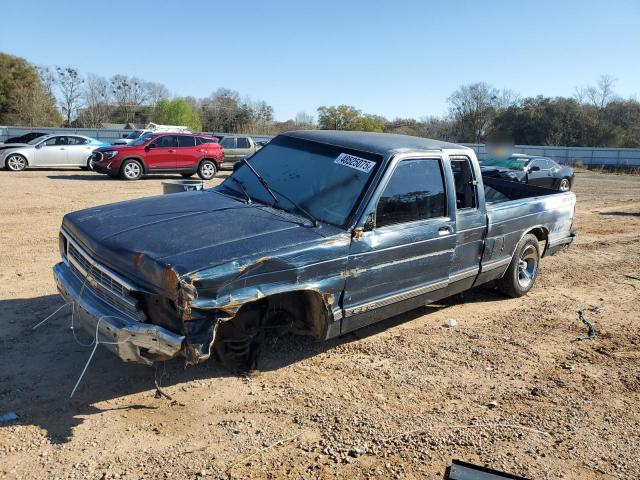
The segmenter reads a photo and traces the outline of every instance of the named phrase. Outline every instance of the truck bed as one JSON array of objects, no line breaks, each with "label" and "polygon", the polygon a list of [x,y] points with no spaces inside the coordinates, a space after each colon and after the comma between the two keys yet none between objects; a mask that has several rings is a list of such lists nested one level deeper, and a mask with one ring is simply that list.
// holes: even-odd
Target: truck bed
[{"label": "truck bed", "polygon": [[489,177],[483,177],[485,200],[486,204],[495,204],[527,198],[551,195],[559,193],[557,190],[531,185]]},{"label": "truck bed", "polygon": [[571,192],[561,192],[546,188],[491,178],[484,178],[484,186],[488,225],[486,244],[482,259],[483,270],[487,270],[493,266],[500,265],[490,273],[482,275],[481,281],[500,277],[510,262],[516,246],[526,232],[535,231],[539,239],[545,241],[541,245],[541,253],[548,254],[553,253],[572,241],[571,228],[576,201],[575,194]]}]

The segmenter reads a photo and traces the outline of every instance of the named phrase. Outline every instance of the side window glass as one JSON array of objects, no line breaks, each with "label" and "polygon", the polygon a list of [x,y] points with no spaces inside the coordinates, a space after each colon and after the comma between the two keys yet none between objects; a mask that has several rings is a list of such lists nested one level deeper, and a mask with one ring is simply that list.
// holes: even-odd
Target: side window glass
[{"label": "side window glass", "polygon": [[173,148],[177,146],[177,138],[174,136],[163,136],[156,140],[158,148]]},{"label": "side window glass", "polygon": [[71,145],[83,145],[87,143],[86,139],[85,139],[81,137],[68,137],[68,144]]},{"label": "side window glass", "polygon": [[60,137],[56,137],[56,140],[55,145],[67,145],[68,143],[68,137],[64,136],[58,136]]},{"label": "side window glass", "polygon": [[177,136],[178,142],[178,146],[181,147],[192,147],[195,145],[195,141],[193,136],[187,135]]},{"label": "side window glass", "polygon": [[224,137],[220,144],[224,148],[228,148],[230,149],[235,148],[235,137]]},{"label": "side window glass", "polygon": [[537,167],[540,169],[538,170],[543,170],[547,169],[546,162],[543,160],[537,159],[532,161],[532,167]]},{"label": "side window glass", "polygon": [[58,139],[61,137],[54,137],[50,138],[44,142],[45,146],[53,146],[58,144]]},{"label": "side window glass", "polygon": [[379,200],[376,212],[376,223],[377,227],[445,216],[446,208],[446,199],[443,176],[440,161],[435,159],[423,159],[419,160],[404,160],[397,167]]},{"label": "side window glass", "polygon": [[468,158],[451,159],[451,165],[453,173],[456,192],[456,203],[457,209],[470,209],[477,208],[477,189],[471,164]]},{"label": "side window glass", "polygon": [[243,149],[249,148],[249,142],[248,138],[243,137],[239,137],[238,139],[237,137],[237,148],[245,148]]}]

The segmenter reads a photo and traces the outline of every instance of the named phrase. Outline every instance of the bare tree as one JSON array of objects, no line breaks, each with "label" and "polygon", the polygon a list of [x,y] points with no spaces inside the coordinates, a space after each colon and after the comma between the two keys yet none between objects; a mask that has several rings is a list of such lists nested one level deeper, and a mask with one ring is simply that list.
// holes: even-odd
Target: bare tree
[{"label": "bare tree", "polygon": [[110,83],[110,89],[116,104],[120,108],[125,123],[132,122],[135,120],[135,115],[141,105],[148,101],[148,92],[145,86],[145,82],[135,77],[129,77],[118,74],[111,78]]},{"label": "bare tree", "polygon": [[589,102],[601,110],[605,108],[607,104],[615,99],[614,86],[617,80],[613,77],[609,75],[601,75],[596,86],[587,87],[586,92],[586,97]]},{"label": "bare tree", "polygon": [[56,67],[56,83],[59,93],[59,100],[62,112],[65,118],[65,125],[70,126],[72,121],[75,117],[78,109],[81,105],[82,95],[82,85],[84,81],[77,70],[72,67]]},{"label": "bare tree", "polygon": [[56,79],[55,74],[50,67],[46,66],[36,66],[36,69],[42,81],[43,86],[49,95],[53,98],[55,98],[54,89],[56,83]]},{"label": "bare tree", "polygon": [[87,76],[83,92],[84,108],[80,111],[79,118],[82,126],[92,128],[100,128],[109,118],[111,108],[110,103],[111,98],[109,88],[109,83],[106,78],[91,74]]},{"label": "bare tree", "polygon": [[170,97],[167,87],[160,83],[154,82],[144,82],[144,86],[147,92],[147,97],[148,102],[151,106],[155,107],[160,100],[164,100]]},{"label": "bare tree", "polygon": [[305,112],[297,112],[295,119],[295,123],[296,127],[303,128],[314,128],[314,116]]}]

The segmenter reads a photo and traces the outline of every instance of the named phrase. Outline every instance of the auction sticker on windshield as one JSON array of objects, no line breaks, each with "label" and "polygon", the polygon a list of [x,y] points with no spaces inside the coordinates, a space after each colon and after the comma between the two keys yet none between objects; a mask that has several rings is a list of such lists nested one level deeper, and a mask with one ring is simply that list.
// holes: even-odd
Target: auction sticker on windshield
[{"label": "auction sticker on windshield", "polygon": [[352,155],[342,153],[335,159],[334,163],[352,168],[366,173],[370,172],[375,165],[375,162],[371,161]]}]

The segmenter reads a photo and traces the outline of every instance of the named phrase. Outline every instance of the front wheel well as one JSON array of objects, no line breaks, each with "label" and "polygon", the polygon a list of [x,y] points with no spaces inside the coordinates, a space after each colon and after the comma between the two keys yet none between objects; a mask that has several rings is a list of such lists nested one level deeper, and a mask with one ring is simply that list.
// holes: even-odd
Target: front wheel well
[{"label": "front wheel well", "polygon": [[134,160],[141,164],[143,171],[144,174],[148,173],[146,164],[145,163],[141,158],[137,157],[127,157],[123,159],[122,160],[118,169],[119,173],[122,169],[122,167],[126,161],[130,160]]}]

